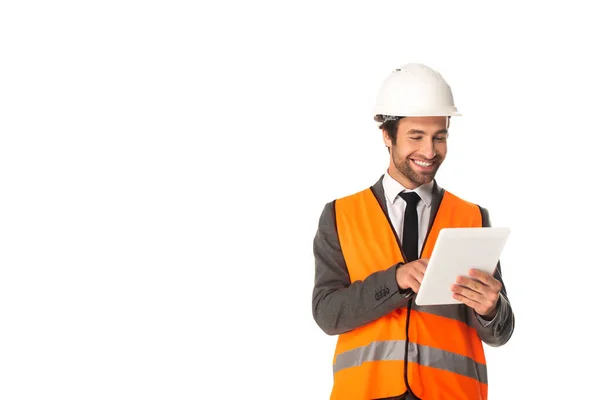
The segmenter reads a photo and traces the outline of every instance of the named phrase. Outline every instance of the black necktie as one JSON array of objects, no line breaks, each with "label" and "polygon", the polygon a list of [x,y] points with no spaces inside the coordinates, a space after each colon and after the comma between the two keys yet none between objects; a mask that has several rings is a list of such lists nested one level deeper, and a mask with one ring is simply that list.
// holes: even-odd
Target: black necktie
[{"label": "black necktie", "polygon": [[417,193],[413,192],[403,192],[399,194],[407,203],[404,215],[402,247],[407,259],[405,262],[410,262],[418,259],[418,240],[419,236],[418,229],[418,223],[417,204],[421,199]]}]

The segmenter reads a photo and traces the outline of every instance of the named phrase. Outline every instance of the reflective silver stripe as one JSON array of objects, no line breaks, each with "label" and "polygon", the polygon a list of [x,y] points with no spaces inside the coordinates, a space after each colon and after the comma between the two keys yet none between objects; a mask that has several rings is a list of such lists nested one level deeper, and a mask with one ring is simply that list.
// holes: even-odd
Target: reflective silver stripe
[{"label": "reflective silver stripe", "polygon": [[[482,383],[487,384],[487,369],[485,365],[476,362],[471,358],[451,352],[431,347],[409,343],[408,361],[420,364],[420,365],[432,367],[455,373],[475,379]],[[405,341],[401,340],[389,341],[374,342],[366,346],[361,347],[339,354],[336,358],[336,362],[333,367],[334,374],[344,369],[352,367],[359,366],[364,362],[375,361],[395,360],[399,361],[404,360],[405,348]]]},{"label": "reflective silver stripe", "polygon": [[389,341],[373,342],[366,346],[361,347],[341,353],[336,357],[336,361],[333,367],[334,374],[343,369],[360,365],[364,362],[371,361],[394,360],[403,360],[405,352],[405,340],[398,340],[396,341]]}]

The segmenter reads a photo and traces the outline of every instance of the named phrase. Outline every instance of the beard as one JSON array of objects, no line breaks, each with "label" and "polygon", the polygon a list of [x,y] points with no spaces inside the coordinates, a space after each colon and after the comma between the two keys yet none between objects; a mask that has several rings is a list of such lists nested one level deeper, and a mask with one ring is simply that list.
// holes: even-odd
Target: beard
[{"label": "beard", "polygon": [[394,151],[392,157],[393,162],[396,168],[400,173],[417,186],[429,183],[433,180],[439,168],[440,164],[436,161],[434,161],[433,170],[429,172],[416,171],[412,167],[410,159],[400,160]]}]

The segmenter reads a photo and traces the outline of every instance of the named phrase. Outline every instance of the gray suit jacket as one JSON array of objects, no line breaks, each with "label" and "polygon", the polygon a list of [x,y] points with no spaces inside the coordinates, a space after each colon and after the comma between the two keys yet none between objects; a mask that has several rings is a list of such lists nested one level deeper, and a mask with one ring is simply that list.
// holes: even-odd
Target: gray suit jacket
[{"label": "gray suit jacket", "polygon": [[[312,302],[313,317],[320,328],[329,335],[336,335],[356,329],[408,304],[409,299],[400,294],[396,279],[396,265],[378,266],[382,270],[369,275],[365,280],[351,283],[336,231],[335,212],[335,200],[324,205],[313,244],[315,263],[315,281]],[[494,277],[503,283],[496,317],[486,326],[470,307],[469,324],[474,326],[483,342],[495,347],[505,344],[512,336],[515,322],[513,313],[502,278],[500,264],[498,263]],[[431,217],[429,228],[431,227],[444,192],[435,182],[434,188]],[[383,174],[372,188],[387,216],[388,215],[382,182]],[[484,226],[491,226],[488,211],[480,206]]]}]

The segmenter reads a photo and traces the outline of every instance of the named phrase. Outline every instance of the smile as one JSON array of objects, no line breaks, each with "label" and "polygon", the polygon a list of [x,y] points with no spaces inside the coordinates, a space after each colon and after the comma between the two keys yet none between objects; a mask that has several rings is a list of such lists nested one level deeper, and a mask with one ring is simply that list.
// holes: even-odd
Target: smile
[{"label": "smile", "polygon": [[419,166],[427,168],[433,165],[433,162],[426,162],[412,159],[413,162]]}]

